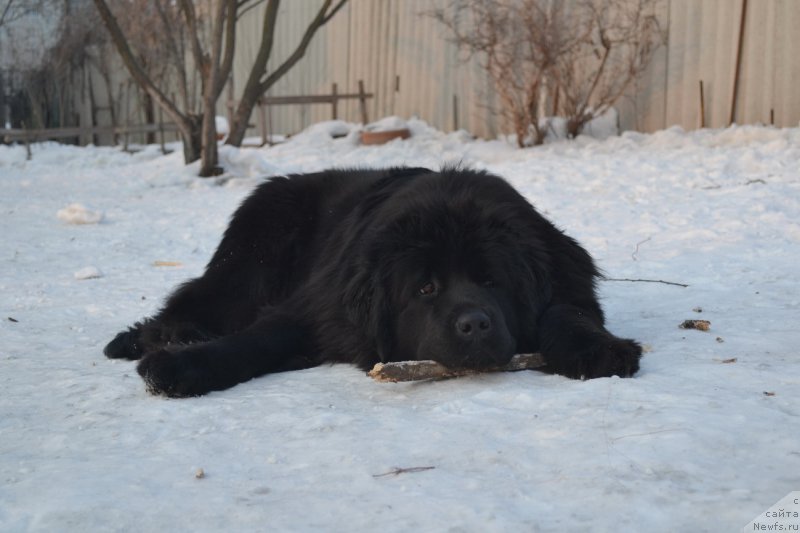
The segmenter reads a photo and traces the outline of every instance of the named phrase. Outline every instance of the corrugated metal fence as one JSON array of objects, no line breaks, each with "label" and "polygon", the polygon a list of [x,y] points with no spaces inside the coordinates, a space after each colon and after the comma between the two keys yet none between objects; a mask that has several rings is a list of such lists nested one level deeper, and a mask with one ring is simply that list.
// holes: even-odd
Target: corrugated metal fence
[{"label": "corrugated metal fence", "polygon": [[[417,116],[444,130],[454,129],[456,114],[460,126],[480,135],[488,135],[497,130],[496,120],[483,104],[488,88],[486,77],[471,63],[461,62],[454,46],[446,42],[444,29],[426,13],[444,2],[425,0],[352,0],[318,33],[301,62],[269,91],[269,95],[319,94],[330,93],[332,83],[336,83],[340,92],[356,92],[359,80],[363,80],[367,91],[376,95],[368,102],[370,119],[391,115]],[[282,3],[271,67],[291,53],[321,2],[310,0]],[[234,73],[234,92],[244,84],[247,68],[255,55],[260,37],[261,11],[254,10],[240,29]],[[271,127],[278,132],[295,132],[313,122],[330,118],[330,106],[276,107],[270,110]],[[357,101],[340,104],[340,117],[357,122],[359,116]],[[459,106],[454,111],[454,95]]]},{"label": "corrugated metal fence", "polygon": [[[704,82],[705,126],[717,128],[729,125],[742,6],[747,5],[735,119],[737,123],[765,123],[783,127],[799,125],[800,117],[800,0],[662,0],[659,19],[669,30],[668,45],[658,49],[646,73],[618,105],[621,128],[649,132],[675,125],[691,130],[701,126],[699,83]],[[492,109],[498,105],[490,82],[474,60],[468,62],[446,38],[446,30],[427,13],[436,8],[450,5],[450,0],[351,0],[314,38],[305,57],[269,91],[268,96],[330,94],[333,82],[341,93],[357,93],[359,79],[375,97],[367,101],[370,119],[392,115],[420,117],[445,132],[459,127],[485,138],[512,131]],[[283,0],[281,7],[270,68],[274,67],[291,54],[323,0]],[[232,85],[219,104],[219,113],[225,115],[229,98],[235,99],[244,85],[260,41],[264,3],[240,19]],[[272,106],[268,114],[269,130],[279,133],[294,133],[315,122],[331,118],[331,104]],[[136,93],[121,64],[114,82],[129,88],[120,97],[124,103],[118,114],[126,124],[145,122]],[[354,122],[361,120],[358,100],[347,100],[339,105],[339,117]],[[79,104],[82,126],[92,124],[88,99]],[[102,125],[111,122],[107,112],[98,117]],[[98,98],[104,106],[102,85],[98,82]],[[258,122],[261,114],[255,113],[250,122]]]},{"label": "corrugated metal fence", "polygon": [[[623,126],[648,132],[677,124],[691,130],[700,126],[700,105],[699,82],[703,81],[705,97],[705,124],[709,127],[725,127],[730,119],[739,31],[743,0],[670,0],[664,17],[669,26],[669,45],[659,52],[640,87],[641,94],[623,110]],[[800,23],[800,2],[793,0],[750,0],[747,4],[744,32],[742,36],[742,55],[737,103],[734,115],[736,123],[770,123],[772,116],[776,126],[797,126],[800,118],[800,34],[796,29]]]},{"label": "corrugated metal fence", "polygon": [[[330,93],[332,83],[337,83],[340,92],[356,92],[358,80],[364,80],[367,91],[376,95],[369,103],[369,118],[397,115],[404,117],[416,115],[442,130],[451,130],[457,125],[478,135],[491,138],[503,129],[502,121],[491,112],[493,97],[489,82],[474,61],[464,62],[454,46],[446,41],[446,30],[427,14],[431,9],[448,4],[445,0],[351,0],[342,11],[318,33],[307,54],[290,73],[270,90],[269,95],[304,95]],[[727,127],[731,108],[739,27],[743,0],[665,0],[660,17],[669,28],[669,44],[659,50],[636,92],[619,104],[622,128],[651,131],[677,125],[691,130],[700,126],[699,82],[703,80],[705,95],[705,124],[709,127]],[[800,121],[800,19],[800,0],[750,0],[747,4],[746,23],[735,118],[738,123],[769,123],[772,116],[776,126],[797,126]],[[291,53],[320,5],[320,0],[296,0],[282,3],[272,66]],[[262,8],[250,11],[241,22],[234,75],[234,92],[242,87],[260,39]],[[313,122],[331,118],[329,105],[273,107],[269,112],[272,131],[294,133]],[[341,104],[339,117],[358,121],[357,102]]]}]

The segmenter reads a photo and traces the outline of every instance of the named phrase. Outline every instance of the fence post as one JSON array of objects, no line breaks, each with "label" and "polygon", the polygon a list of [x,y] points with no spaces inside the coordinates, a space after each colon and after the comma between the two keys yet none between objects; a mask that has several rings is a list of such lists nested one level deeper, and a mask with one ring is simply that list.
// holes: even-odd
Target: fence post
[{"label": "fence post", "polygon": [[360,107],[362,122],[363,125],[367,125],[368,121],[366,102],[366,95],[363,80],[358,80],[359,94]]},{"label": "fence post", "polygon": [[731,102],[731,106],[729,118],[729,125],[733,124],[735,120],[736,105],[739,85],[739,77],[741,64],[742,48],[744,34],[747,9],[747,0],[742,0],[739,30],[738,37],[736,58],[732,93]]},{"label": "fence post", "polygon": [[700,129],[705,128],[706,125],[705,120],[704,93],[703,80],[700,80],[699,83],[700,113]]},{"label": "fence post", "polygon": [[125,116],[125,126],[123,138],[124,138],[124,142],[123,151],[128,152],[129,146],[128,147],[129,139],[128,129],[130,125],[130,100],[129,102],[130,94],[130,84],[126,88],[125,109],[126,107]]},{"label": "fence post", "polygon": [[275,131],[273,124],[273,113],[272,115],[273,106],[267,106],[267,123],[269,135],[270,135],[269,140],[269,146],[273,146],[275,143],[271,136]]},{"label": "fence post", "polygon": [[259,108],[259,118],[260,128],[262,140],[262,146],[267,145],[267,122],[265,108],[266,104],[264,103],[263,99],[259,98],[258,104]]},{"label": "fence post", "polygon": [[337,84],[333,82],[332,87],[332,119],[337,121],[338,116],[337,107],[338,107]]},{"label": "fence post", "polygon": [[454,131],[459,130],[459,126],[458,103],[458,96],[454,93],[452,102],[453,108],[453,117]]},{"label": "fence post", "polygon": [[25,137],[24,135],[27,157],[26,155],[26,160],[30,161],[32,159],[32,155],[30,147],[30,137],[28,127],[27,129],[26,124],[24,121],[20,124],[25,132]]},{"label": "fence post", "polygon": [[166,155],[165,140],[165,135],[163,123],[163,111],[159,106],[159,126],[160,142],[162,154]]}]

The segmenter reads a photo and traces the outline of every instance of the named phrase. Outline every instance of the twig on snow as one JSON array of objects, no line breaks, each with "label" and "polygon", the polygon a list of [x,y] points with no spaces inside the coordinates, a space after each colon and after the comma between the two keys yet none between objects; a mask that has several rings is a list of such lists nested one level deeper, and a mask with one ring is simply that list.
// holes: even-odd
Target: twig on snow
[{"label": "twig on snow", "polygon": [[648,432],[624,435],[612,438],[611,440],[614,441],[629,438],[647,436],[663,433],[681,431],[685,431],[685,428],[672,428],[666,429],[652,431]]},{"label": "twig on snow", "polygon": [[375,478],[389,476],[391,475],[396,476],[403,473],[411,473],[425,471],[435,469],[435,466],[422,466],[420,467],[412,467],[404,468],[396,467],[389,471],[381,474],[376,474],[372,476]]},{"label": "twig on snow", "polygon": [[681,283],[661,280],[645,279],[618,278],[613,278],[603,277],[603,280],[608,281],[640,282],[659,283],[683,287],[689,287],[689,285]]},{"label": "twig on snow", "polygon": [[632,259],[637,262],[637,253],[638,255],[640,245],[645,243],[651,240],[652,236],[647,238],[639,242],[635,245],[635,249],[633,253],[632,254]]}]

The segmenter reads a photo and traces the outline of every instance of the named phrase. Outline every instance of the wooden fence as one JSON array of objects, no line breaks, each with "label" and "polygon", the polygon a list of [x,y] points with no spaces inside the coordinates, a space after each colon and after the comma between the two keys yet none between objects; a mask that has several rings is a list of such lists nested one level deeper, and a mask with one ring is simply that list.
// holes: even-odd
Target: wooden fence
[{"label": "wooden fence", "polygon": [[[90,137],[94,138],[98,135],[113,135],[115,145],[119,136],[124,138],[124,150],[128,150],[129,135],[140,134],[159,133],[162,152],[166,153],[164,136],[166,132],[178,132],[177,124],[160,122],[155,124],[116,126],[91,126],[41,129],[14,128],[10,129],[0,129],[0,141],[7,143],[24,141],[28,152],[28,159],[31,159],[30,143],[47,140],[75,138],[79,141]],[[293,105],[322,104],[331,105],[331,115],[333,120],[338,119],[338,105],[341,100],[359,99],[361,120],[365,125],[368,121],[366,100],[374,97],[373,93],[366,93],[363,81],[358,80],[358,93],[339,93],[336,83],[332,84],[331,94],[311,95],[263,96],[258,100],[259,114],[259,124],[262,140],[262,145],[267,144],[270,131],[268,114],[270,106]],[[229,116],[232,116],[236,105],[235,101],[229,100],[227,104]]]},{"label": "wooden fence", "polygon": [[[113,135],[115,145],[119,136],[124,137],[124,150],[128,148],[129,135],[140,134],[158,133],[163,152],[165,132],[178,132],[177,124],[160,122],[153,124],[114,126],[90,126],[40,129],[17,128],[7,129],[0,128],[0,142],[10,143],[15,142],[23,142],[27,145],[33,142],[73,138],[79,141],[100,135]],[[358,80],[358,93],[339,93],[337,84],[333,82],[331,94],[272,96],[263,96],[258,100],[259,116],[259,127],[263,144],[267,144],[269,128],[269,110],[270,106],[321,104],[331,105],[331,116],[334,121],[338,118],[338,105],[341,100],[359,99],[361,120],[365,125],[368,121],[367,103],[374,95],[365,91],[363,80]],[[237,102],[230,99],[227,103],[229,117],[232,116]]]},{"label": "wooden fence", "polygon": [[74,138],[79,140],[100,135],[113,135],[116,143],[119,136],[123,136],[123,148],[128,151],[129,136],[133,134],[139,134],[158,133],[160,141],[162,152],[166,153],[165,142],[165,132],[178,132],[177,126],[173,123],[159,123],[155,124],[129,125],[123,126],[94,126],[36,129],[19,128],[5,129],[0,128],[0,141],[7,143],[22,142],[27,146],[29,160],[31,156],[30,143],[48,140],[67,139]]},{"label": "wooden fence", "polygon": [[[268,143],[270,133],[272,133],[270,106],[293,105],[324,104],[331,105],[331,116],[332,120],[338,119],[338,105],[340,100],[347,100],[358,99],[361,120],[364,125],[368,123],[367,105],[366,101],[374,97],[373,93],[366,93],[363,80],[358,80],[358,93],[339,93],[337,84],[333,82],[330,94],[283,96],[262,96],[258,101],[259,112],[258,116],[259,128],[263,145]],[[232,100],[228,100],[228,115],[232,118],[237,102]]]}]

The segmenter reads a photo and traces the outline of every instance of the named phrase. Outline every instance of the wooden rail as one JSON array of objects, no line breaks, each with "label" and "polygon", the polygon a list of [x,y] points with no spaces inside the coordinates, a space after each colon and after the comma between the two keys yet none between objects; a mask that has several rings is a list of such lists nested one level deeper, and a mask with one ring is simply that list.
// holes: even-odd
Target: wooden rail
[{"label": "wooden rail", "polygon": [[[160,133],[162,149],[164,149],[164,133],[178,131],[177,125],[173,123],[158,123],[152,124],[117,126],[98,126],[34,129],[20,128],[4,129],[0,128],[0,141],[8,143],[22,141],[27,144],[45,140],[72,138],[83,138],[96,135],[107,134],[116,136],[120,135],[124,136],[124,145],[126,150],[128,145],[128,135],[133,134]],[[374,97],[374,94],[365,92],[363,80],[358,80],[358,93],[339,93],[336,83],[332,84],[331,94],[309,95],[263,96],[258,100],[260,129],[262,137],[262,143],[266,145],[268,136],[268,124],[267,111],[270,106],[283,105],[327,104],[332,106],[332,119],[338,119],[338,104],[340,100],[359,100],[359,109],[363,125],[368,123],[366,100]],[[229,101],[228,106],[231,116],[237,102]]]},{"label": "wooden rail", "polygon": [[129,134],[159,133],[162,153],[166,153],[164,133],[178,131],[177,125],[173,123],[160,123],[155,124],[130,125],[122,126],[102,126],[35,129],[19,128],[6,129],[0,128],[0,141],[7,143],[21,141],[25,143],[28,161],[32,158],[30,143],[48,140],[70,138],[82,138],[102,134],[111,134],[115,136],[115,143],[117,135],[122,135],[124,139],[124,150],[128,150]]},{"label": "wooden rail", "polygon": [[[359,107],[362,123],[367,124],[368,120],[366,100],[374,97],[374,94],[365,92],[363,80],[358,80],[358,93],[339,93],[337,84],[333,82],[330,94],[273,96],[263,96],[258,99],[259,115],[259,128],[262,139],[262,145],[268,142],[268,132],[271,128],[269,114],[269,107],[279,105],[298,105],[321,104],[331,105],[331,115],[333,120],[338,119],[338,104],[340,100],[359,100]],[[229,99],[228,104],[228,112],[231,118],[238,102]]]},{"label": "wooden rail", "polygon": [[115,126],[72,127],[60,128],[30,129],[15,128],[9,129],[0,129],[0,138],[6,142],[22,141],[33,142],[44,140],[68,138],[102,134],[123,135],[179,131],[175,123],[165,123],[163,124],[148,124],[128,126]]}]

